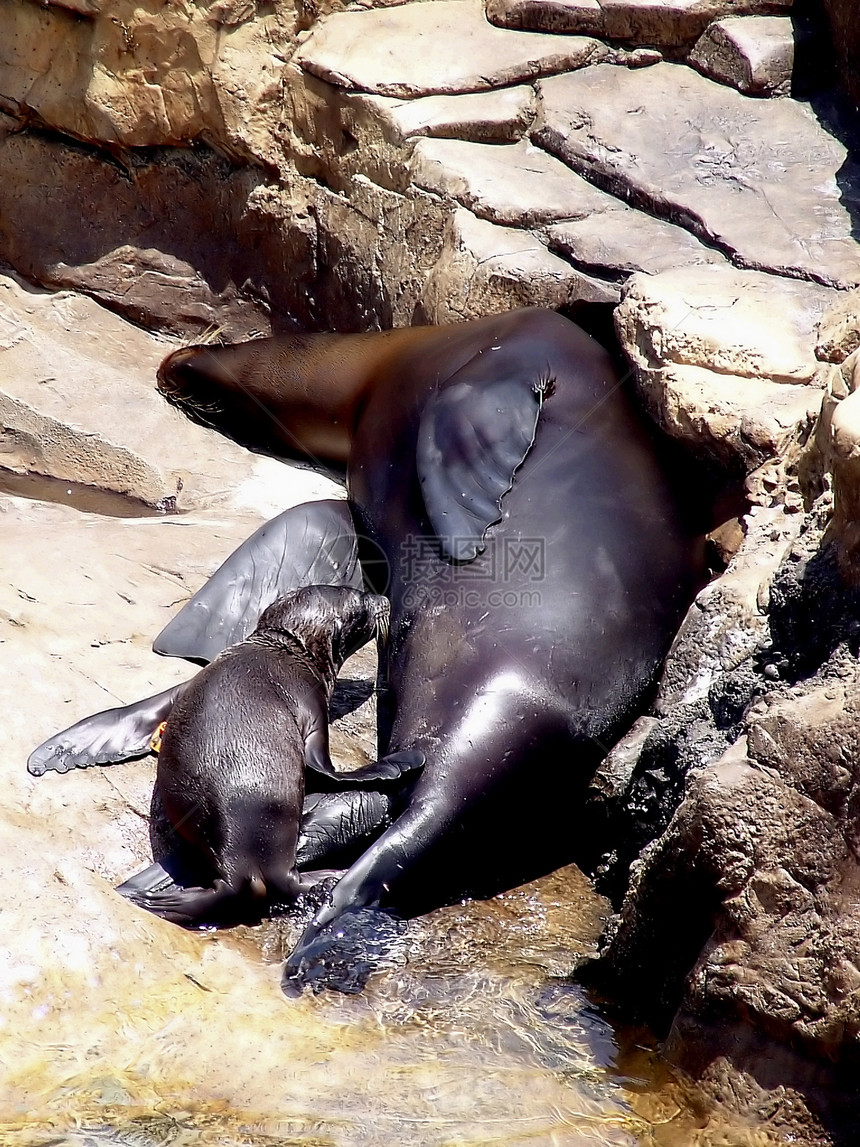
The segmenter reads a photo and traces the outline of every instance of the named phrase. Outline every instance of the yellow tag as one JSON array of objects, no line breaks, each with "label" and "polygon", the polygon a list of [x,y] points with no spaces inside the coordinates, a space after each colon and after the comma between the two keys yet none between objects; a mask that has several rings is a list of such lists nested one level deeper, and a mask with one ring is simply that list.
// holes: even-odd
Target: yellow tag
[{"label": "yellow tag", "polygon": [[162,721],[152,736],[150,743],[150,749],[157,754],[161,751],[163,734],[166,726],[167,721]]}]

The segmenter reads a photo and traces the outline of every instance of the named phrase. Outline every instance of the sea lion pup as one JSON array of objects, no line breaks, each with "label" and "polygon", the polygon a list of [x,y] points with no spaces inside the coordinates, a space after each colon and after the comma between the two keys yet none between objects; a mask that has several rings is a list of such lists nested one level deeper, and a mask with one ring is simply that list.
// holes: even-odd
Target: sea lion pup
[{"label": "sea lion pup", "polygon": [[[165,814],[184,845],[204,862],[213,877],[211,887],[160,887],[144,873],[119,887],[121,892],[137,904],[179,924],[191,925],[255,915],[268,905],[290,903],[315,880],[296,871],[296,852],[305,791],[305,768],[312,769],[316,777],[336,783],[342,779],[331,764],[328,745],[328,707],[337,674],[345,659],[373,637],[385,635],[390,604],[384,597],[343,587],[309,586],[280,597],[262,613],[255,631],[247,639],[225,650],[188,684],[169,715],[159,754],[156,784]],[[400,775],[401,767],[379,762],[355,773],[357,784],[379,777]]]}]

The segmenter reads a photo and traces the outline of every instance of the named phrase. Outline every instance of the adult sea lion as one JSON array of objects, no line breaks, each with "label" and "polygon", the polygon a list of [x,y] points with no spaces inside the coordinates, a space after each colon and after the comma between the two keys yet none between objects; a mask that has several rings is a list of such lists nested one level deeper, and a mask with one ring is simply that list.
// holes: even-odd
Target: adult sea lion
[{"label": "adult sea lion", "polygon": [[[170,712],[159,752],[156,786],[166,816],[192,857],[191,868],[207,867],[212,881],[207,887],[162,886],[163,865],[156,865],[119,887],[128,898],[156,914],[183,925],[223,920],[274,904],[289,904],[313,882],[296,871],[296,856],[307,768],[319,782],[340,785],[344,778],[332,767],[328,744],[328,706],[338,671],[346,658],[372,638],[386,632],[390,604],[386,598],[347,587],[311,586],[293,591],[266,607],[253,634],[222,652],[187,685]],[[352,786],[399,778],[404,769],[404,758],[375,763],[348,776]]]},{"label": "adult sea lion", "polygon": [[[287,962],[284,987],[310,976],[338,917],[351,909],[385,904],[410,913],[468,894],[490,894],[573,858],[586,827],[576,821],[577,798],[598,761],[640,710],[685,610],[703,577],[702,543],[685,521],[661,456],[603,348],[572,323],[550,310],[521,310],[452,326],[402,329],[374,335],[310,335],[262,340],[226,348],[186,348],[166,359],[159,386],[174,401],[213,413],[243,440],[346,465],[349,496],[361,531],[385,554],[390,568],[391,630],[388,669],[393,715],[388,750],[420,750],[427,762],[400,815],[344,874]],[[160,634],[156,648],[186,655],[195,648],[195,619],[185,610]],[[86,754],[84,723],[80,724],[71,751]],[[249,550],[243,568],[255,565]]]}]

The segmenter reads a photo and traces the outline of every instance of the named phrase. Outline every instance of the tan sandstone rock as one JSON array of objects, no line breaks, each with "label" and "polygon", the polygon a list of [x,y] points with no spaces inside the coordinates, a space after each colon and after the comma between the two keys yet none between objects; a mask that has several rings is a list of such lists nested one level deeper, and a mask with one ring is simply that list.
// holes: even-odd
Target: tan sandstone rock
[{"label": "tan sandstone rock", "polygon": [[816,352],[817,357],[827,362],[840,363],[860,347],[860,290],[855,290],[839,295],[833,307],[822,319],[819,325]]},{"label": "tan sandstone rock", "polygon": [[296,61],[309,72],[335,85],[404,99],[431,94],[475,92],[586,66],[606,53],[605,47],[593,39],[539,35],[527,37],[494,27],[485,20],[481,0],[437,0],[427,4],[408,4],[392,8],[349,11],[332,15],[320,23],[296,55]]},{"label": "tan sandstone rock", "polygon": [[816,427],[815,444],[820,454],[825,471],[829,473],[833,491],[833,515],[828,536],[835,541],[843,575],[855,585],[860,579],[860,349],[852,353],[839,365],[830,368],[827,388],[822,402],[821,415]]},{"label": "tan sandstone rock", "polygon": [[463,208],[456,210],[446,226],[441,254],[428,277],[423,295],[422,317],[431,322],[458,321],[476,314],[496,313],[521,306],[537,305],[558,308],[578,302],[613,302],[615,294],[611,287],[574,269],[569,263],[551,254],[534,234],[514,228],[500,226],[479,218]]},{"label": "tan sandstone rock", "polygon": [[487,0],[487,18],[499,26],[549,32],[582,33],[657,47],[675,47],[694,41],[710,22],[723,16],[787,11],[791,6],[791,0]]},{"label": "tan sandstone rock", "polygon": [[652,213],[679,223],[729,256],[737,265],[807,278],[840,288],[860,283],[860,249],[853,236],[853,221],[836,179],[848,156],[845,147],[823,129],[810,107],[790,100],[754,101],[681,65],[663,63],[638,71],[604,65],[540,81],[541,112],[531,138],[612,192],[644,205]]},{"label": "tan sandstone rock", "polygon": [[201,137],[210,139],[223,150],[253,160],[273,160],[271,136],[279,117],[281,55],[291,47],[293,28],[290,10],[276,5],[264,16],[252,5],[225,20],[229,27],[210,19],[209,5],[165,6],[150,11],[127,0],[108,6],[87,4],[86,10],[26,3],[5,4],[0,12],[0,93],[26,117],[33,115],[49,127],[114,148],[188,143]]},{"label": "tan sandstone rock", "polygon": [[0,285],[0,465],[115,491],[156,506],[185,511],[209,505],[240,505],[260,482],[272,486],[265,505],[277,512],[279,483],[282,500],[287,504],[288,470],[270,459],[259,457],[250,465],[247,452],[191,422],[164,402],[154,388],[157,365],[174,346],[124,322],[88,299],[66,292],[51,293],[26,287],[13,277],[1,276]]},{"label": "tan sandstone rock", "polygon": [[704,74],[720,82],[728,84],[749,95],[781,96],[790,94],[791,79],[794,62],[794,31],[790,19],[778,17],[737,17],[716,21],[708,27],[697,42],[688,61]]},{"label": "tan sandstone rock", "polygon": [[825,378],[814,355],[815,331],[822,314],[832,305],[834,291],[799,281],[784,282],[765,275],[718,265],[677,269],[656,276],[634,275],[629,282],[616,315],[616,327],[623,346],[634,366],[638,386],[655,418],[674,436],[693,440],[725,460],[741,461],[747,470],[784,451],[819,411]]}]

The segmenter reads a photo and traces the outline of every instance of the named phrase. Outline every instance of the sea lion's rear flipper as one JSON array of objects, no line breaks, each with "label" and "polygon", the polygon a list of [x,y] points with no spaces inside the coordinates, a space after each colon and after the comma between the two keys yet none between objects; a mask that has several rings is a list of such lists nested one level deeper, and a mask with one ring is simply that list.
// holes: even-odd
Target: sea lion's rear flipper
[{"label": "sea lion's rear flipper", "polygon": [[327,864],[350,865],[372,841],[392,822],[400,803],[394,793],[367,789],[312,794],[306,798],[296,852],[296,867],[302,870],[317,865],[324,860]]},{"label": "sea lion's rear flipper", "polygon": [[168,874],[168,882],[150,889],[135,886],[135,882],[141,880],[145,883],[149,873],[161,867],[156,864],[116,888],[126,899],[162,918],[183,926],[192,927],[210,923],[231,922],[236,914],[238,899],[236,891],[223,880],[215,880],[213,887],[182,887],[174,883]]},{"label": "sea lion's rear flipper", "polygon": [[244,639],[254,629],[263,610],[281,594],[304,586],[318,584],[362,588],[356,535],[347,502],[328,499],[295,506],[265,524],[231,554],[207,582],[157,636],[152,647],[157,653],[208,662],[230,645]]},{"label": "sea lion's rear flipper", "polygon": [[[474,358],[428,401],[421,415],[416,450],[417,470],[426,510],[446,556],[456,561],[471,561],[484,547],[484,533],[501,518],[501,500],[513,484],[514,476],[534,442],[541,405],[551,383],[518,371],[504,373],[504,350],[491,347]],[[492,351],[499,350],[498,360]]]},{"label": "sea lion's rear flipper", "polygon": [[105,710],[82,720],[45,741],[30,754],[27,763],[28,772],[39,777],[48,771],[66,772],[72,769],[115,763],[145,755],[149,751],[152,737],[167,716],[186,683],[181,684],[127,706]]}]

